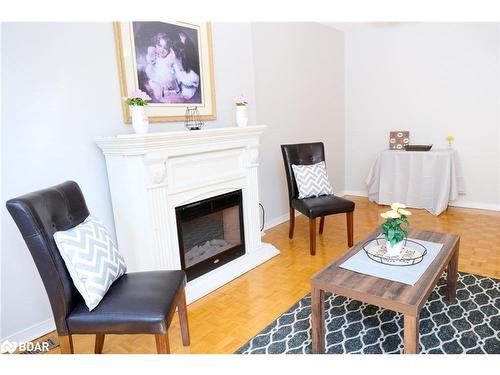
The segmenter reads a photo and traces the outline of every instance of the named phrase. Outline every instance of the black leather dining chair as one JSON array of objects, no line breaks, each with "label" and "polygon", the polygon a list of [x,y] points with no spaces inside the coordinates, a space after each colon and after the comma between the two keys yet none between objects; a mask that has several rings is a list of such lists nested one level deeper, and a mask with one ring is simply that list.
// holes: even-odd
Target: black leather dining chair
[{"label": "black leather dining chair", "polygon": [[302,199],[298,199],[298,190],[293,171],[292,165],[306,165],[315,164],[325,160],[324,144],[320,142],[308,143],[281,145],[286,174],[288,188],[290,215],[290,219],[289,238],[292,239],[294,235],[295,219],[295,209],[309,218],[310,246],[310,254],[315,256],[316,250],[316,218],[320,217],[319,234],[323,234],[325,220],[325,216],[341,213],[346,213],[348,247],[353,246],[353,214],[355,207],[355,202],[332,195],[328,195]]},{"label": "black leather dining chair", "polygon": [[33,258],[48,295],[59,337],[61,352],[65,354],[73,353],[72,334],[96,334],[95,353],[101,353],[103,349],[105,334],[155,334],[157,353],[169,353],[168,329],[176,309],[178,310],[183,343],[186,347],[190,343],[185,293],[186,276],[183,270],[173,270],[127,273],[114,282],[98,306],[90,312],[83,299],[75,287],[53,238],[54,233],[72,228],[84,221],[89,214],[84,197],[77,183],[70,181],[52,187],[24,195],[7,201],[6,206],[17,225]]}]

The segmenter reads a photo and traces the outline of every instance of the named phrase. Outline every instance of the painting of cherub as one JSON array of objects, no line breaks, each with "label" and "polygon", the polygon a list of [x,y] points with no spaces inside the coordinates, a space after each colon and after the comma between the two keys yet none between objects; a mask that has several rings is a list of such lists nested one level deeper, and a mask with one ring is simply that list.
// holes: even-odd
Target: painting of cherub
[{"label": "painting of cherub", "polygon": [[163,22],[132,22],[138,86],[141,90],[148,93],[152,99],[151,103],[178,103],[201,104],[200,55],[198,40],[198,34],[196,29]]}]

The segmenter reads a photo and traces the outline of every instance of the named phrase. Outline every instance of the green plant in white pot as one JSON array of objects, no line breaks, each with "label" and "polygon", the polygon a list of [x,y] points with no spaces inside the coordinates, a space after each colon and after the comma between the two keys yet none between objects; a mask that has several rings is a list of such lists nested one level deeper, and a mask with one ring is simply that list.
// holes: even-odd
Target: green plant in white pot
[{"label": "green plant in white pot", "polygon": [[381,217],[385,219],[385,221],[381,226],[386,243],[387,255],[392,256],[399,256],[405,239],[408,235],[410,225],[407,217],[411,215],[411,211],[406,210],[406,205],[398,203],[393,203],[391,206],[391,210],[381,214]]}]

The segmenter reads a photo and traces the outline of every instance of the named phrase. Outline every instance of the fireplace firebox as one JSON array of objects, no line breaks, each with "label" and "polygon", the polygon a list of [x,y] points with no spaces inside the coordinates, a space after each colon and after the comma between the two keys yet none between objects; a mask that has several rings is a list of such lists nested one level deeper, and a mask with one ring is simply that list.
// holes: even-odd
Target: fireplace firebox
[{"label": "fireplace firebox", "polygon": [[176,208],[176,216],[181,266],[186,272],[188,281],[196,278],[241,256],[245,254],[245,247],[243,217],[242,190],[233,192],[206,199],[193,203],[180,206]]}]

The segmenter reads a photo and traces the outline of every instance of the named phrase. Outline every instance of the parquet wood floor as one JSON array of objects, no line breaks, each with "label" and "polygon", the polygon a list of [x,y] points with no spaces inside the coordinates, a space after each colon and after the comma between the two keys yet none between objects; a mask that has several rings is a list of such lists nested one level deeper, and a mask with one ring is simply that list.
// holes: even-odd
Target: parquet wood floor
[{"label": "parquet wood floor", "polygon": [[[280,255],[188,306],[191,341],[191,346],[186,348],[182,344],[178,319],[174,318],[170,331],[170,346],[172,353],[232,353],[310,291],[310,277],[345,251],[347,246],[345,215],[334,215],[326,218],[324,235],[317,238],[317,256],[309,256],[308,221],[303,215],[296,218],[295,239],[288,240],[288,221],[268,231],[263,240],[272,244],[282,251]],[[454,208],[450,208],[437,218],[423,210],[412,209],[411,226],[418,229],[460,234],[461,238],[459,270],[493,277],[500,278],[500,212]],[[155,353],[155,344],[153,335],[106,335],[103,353]],[[356,210],[354,216],[354,242],[363,238],[383,221],[378,214],[388,209],[359,197],[348,197],[356,202]],[[75,353],[93,353],[94,336],[74,336]],[[59,347],[50,352],[59,354]]]}]

